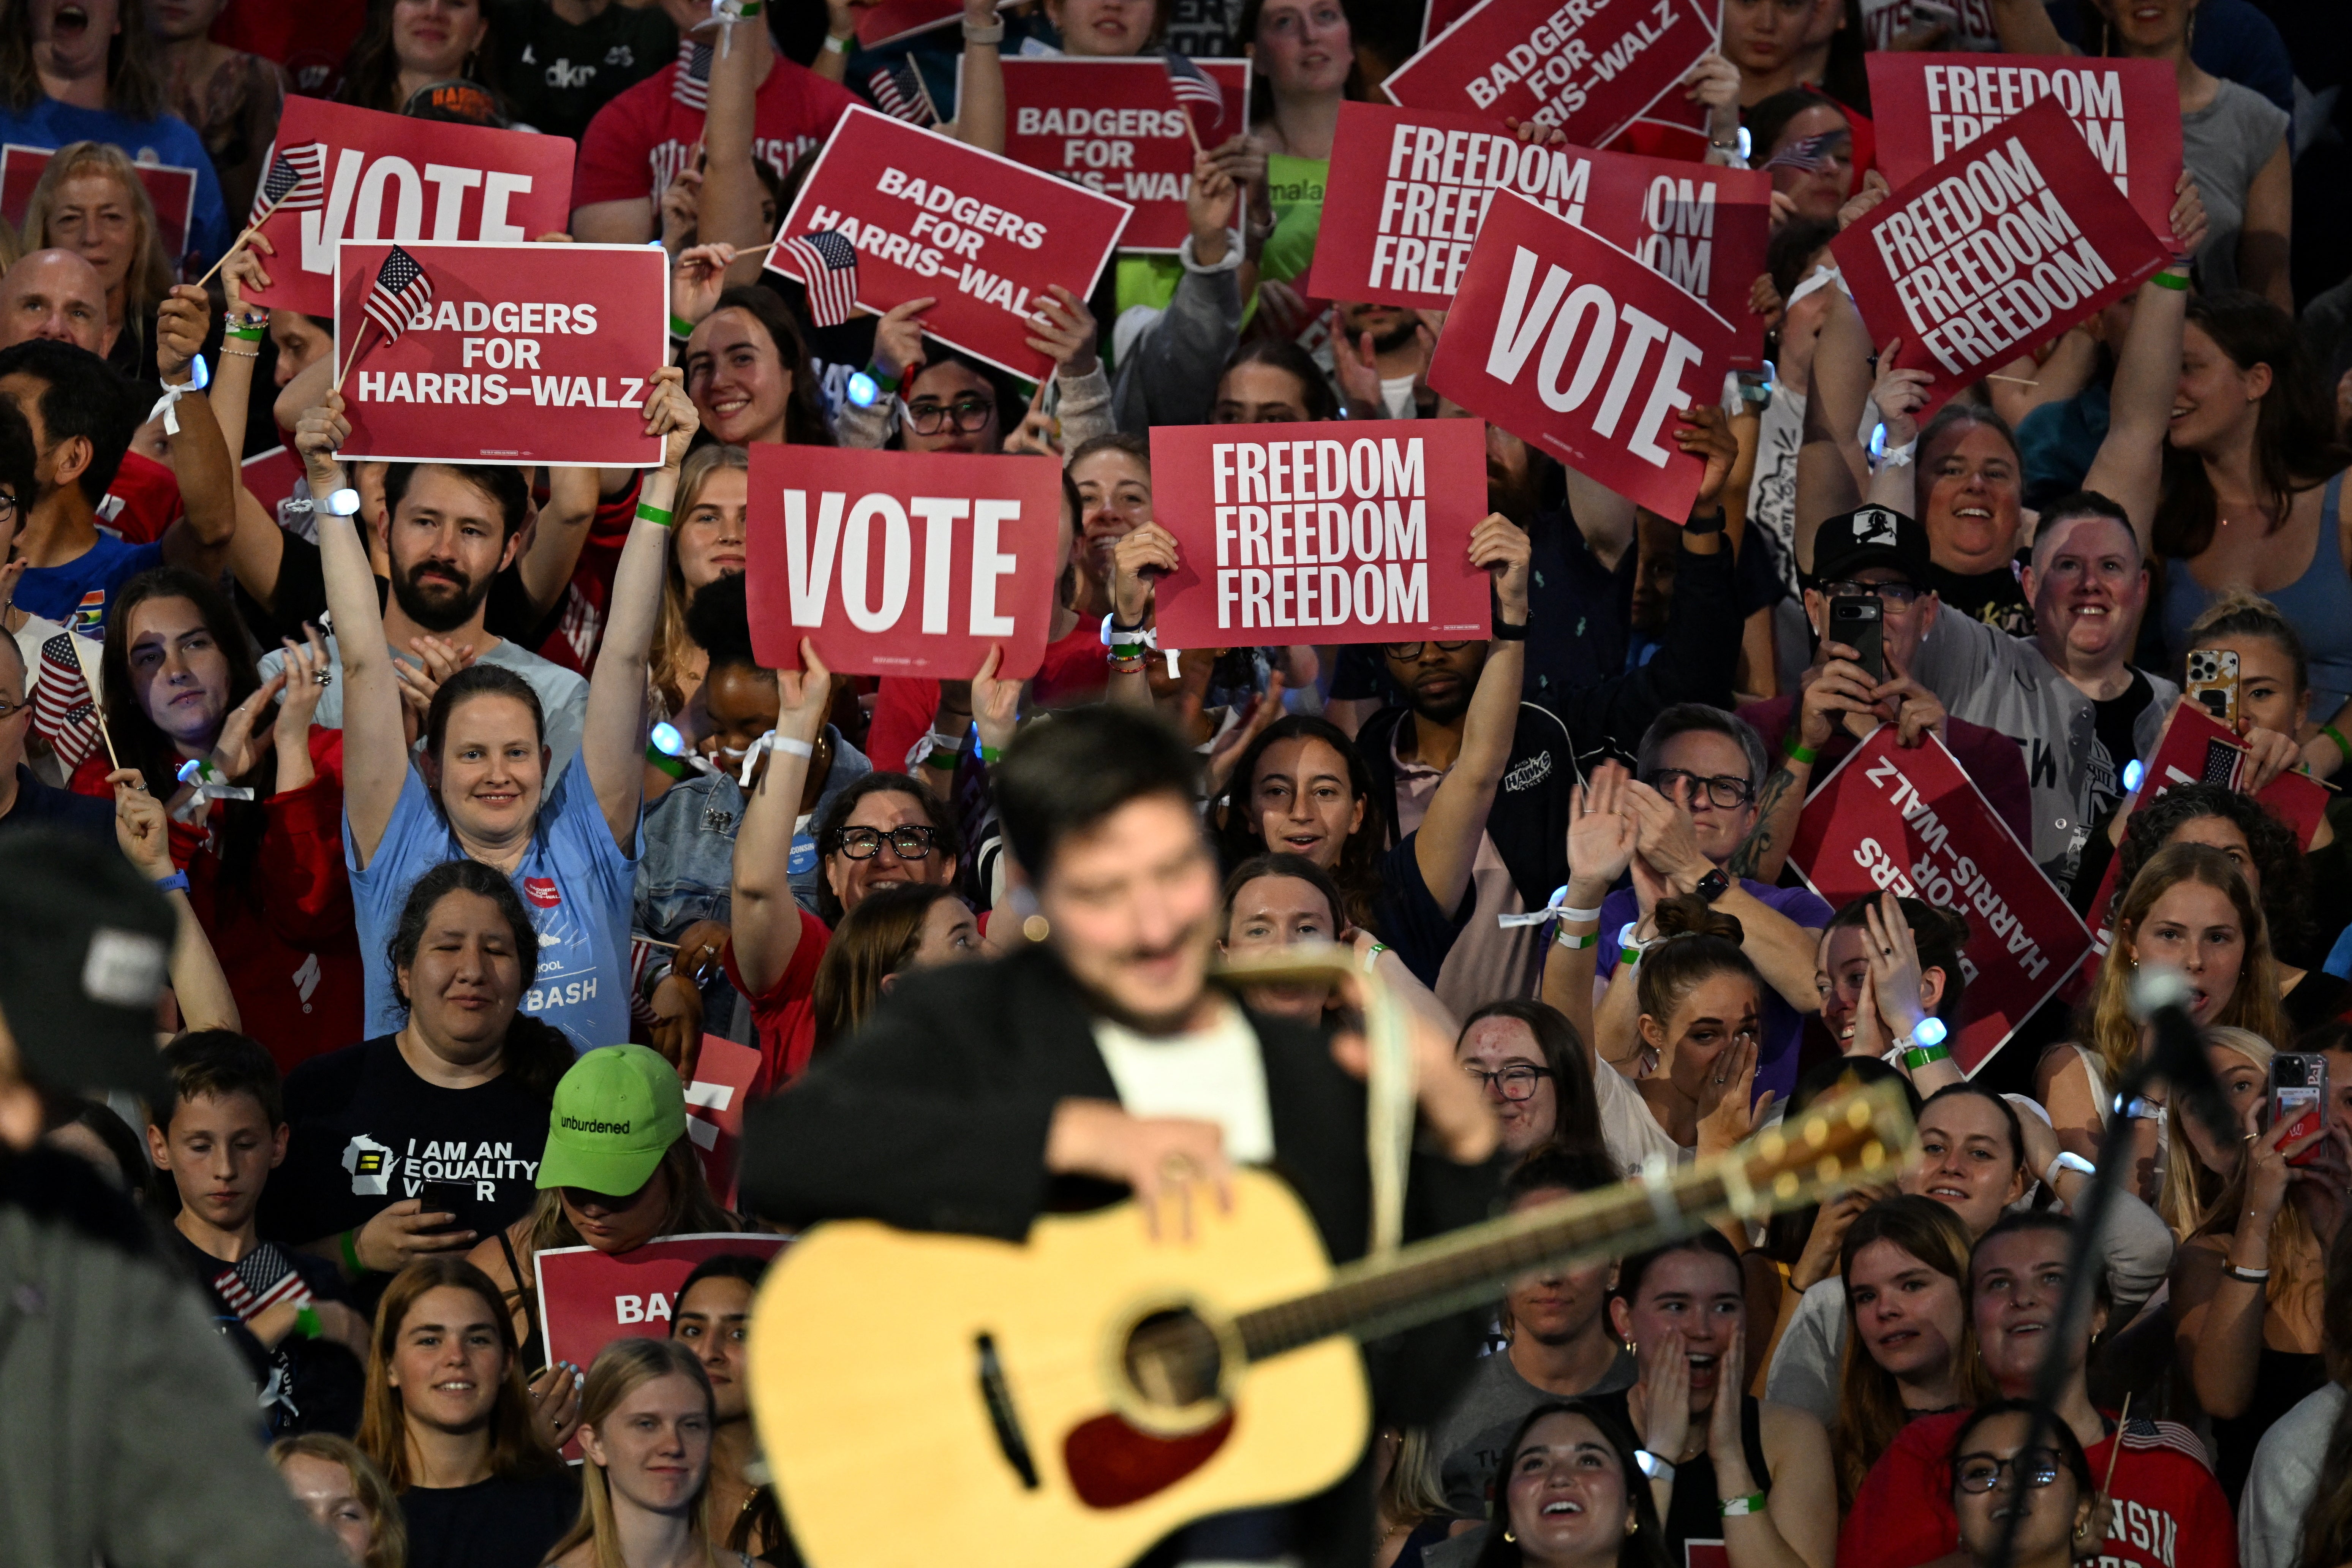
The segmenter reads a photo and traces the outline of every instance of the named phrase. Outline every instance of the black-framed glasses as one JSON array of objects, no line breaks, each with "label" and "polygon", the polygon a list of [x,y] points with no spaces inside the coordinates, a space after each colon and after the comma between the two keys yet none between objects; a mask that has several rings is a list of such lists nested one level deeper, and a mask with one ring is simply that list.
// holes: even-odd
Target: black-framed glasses
[{"label": "black-framed glasses", "polygon": [[2017,1482],[2036,1490],[2053,1485],[2062,1467],[2054,1451],[2044,1448],[2028,1448],[2005,1460],[1982,1452],[1960,1457],[1954,1471],[1960,1490],[1979,1495],[1994,1490],[2003,1471],[2008,1471]]},{"label": "black-framed glasses", "polygon": [[1825,597],[1875,597],[1897,610],[1907,608],[1920,598],[1926,590],[1915,584],[1905,583],[1864,583],[1853,581],[1840,581],[1823,584],[1821,590]]},{"label": "black-framed glasses", "polygon": [[31,699],[13,703],[0,700],[0,723],[4,723],[11,720],[18,714],[31,710],[34,704]]},{"label": "black-framed glasses", "polygon": [[944,404],[927,399],[907,405],[905,410],[906,422],[918,433],[928,436],[940,434],[948,428],[950,421],[957,431],[969,434],[982,430],[997,412],[997,405],[992,399],[970,395]]},{"label": "black-framed glasses", "polygon": [[18,509],[17,500],[14,493],[5,489],[0,489],[0,520],[11,519],[16,515]]},{"label": "black-framed glasses", "polygon": [[866,860],[876,857],[886,840],[899,858],[910,860],[927,858],[932,852],[938,837],[936,829],[929,826],[908,824],[885,831],[870,826],[850,826],[840,829],[835,845],[840,854],[852,860]]},{"label": "black-framed glasses", "polygon": [[1748,805],[1754,795],[1748,780],[1731,775],[1699,775],[1683,769],[1656,769],[1645,782],[1669,799],[1696,805],[1702,793],[1714,807],[1732,810]]},{"label": "black-framed glasses", "polygon": [[1523,1102],[1531,1099],[1539,1084],[1550,1075],[1547,1071],[1530,1066],[1514,1065],[1491,1072],[1466,1063],[1462,1065],[1462,1070],[1468,1076],[1479,1081],[1483,1089],[1492,1087],[1507,1101]]},{"label": "black-framed glasses", "polygon": [[1383,651],[1387,657],[1404,662],[1411,662],[1422,658],[1425,647],[1433,647],[1442,653],[1453,653],[1469,646],[1467,641],[1440,641],[1433,644],[1419,642],[1399,643],[1383,645]]}]

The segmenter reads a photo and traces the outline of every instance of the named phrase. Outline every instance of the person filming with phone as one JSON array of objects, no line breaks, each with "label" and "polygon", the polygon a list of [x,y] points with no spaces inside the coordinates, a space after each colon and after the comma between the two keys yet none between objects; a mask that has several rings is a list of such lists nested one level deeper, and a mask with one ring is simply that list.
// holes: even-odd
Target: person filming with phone
[{"label": "person filming with phone", "polygon": [[1932,587],[1929,541],[1923,524],[1887,507],[1870,505],[1824,521],[1814,538],[1814,587],[1806,588],[1802,600],[1818,645],[1797,693],[1744,706],[1738,711],[1779,752],[1779,763],[1760,791],[1756,826],[1734,859],[1733,868],[1744,876],[1771,882],[1779,878],[1807,794],[1865,738],[1886,722],[1896,725],[1898,745],[1916,748],[1931,732],[1938,736],[2021,842],[2032,842],[2031,794],[2019,746],[1999,731],[1948,716],[1941,700],[1910,676],[1916,654],[1942,608]]}]

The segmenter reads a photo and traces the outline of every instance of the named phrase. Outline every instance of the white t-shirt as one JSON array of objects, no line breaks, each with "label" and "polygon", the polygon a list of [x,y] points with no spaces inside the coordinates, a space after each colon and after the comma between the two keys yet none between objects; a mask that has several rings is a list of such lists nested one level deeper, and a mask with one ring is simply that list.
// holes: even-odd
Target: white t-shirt
[{"label": "white t-shirt", "polygon": [[1139,1117],[1181,1118],[1216,1122],[1223,1130],[1224,1153],[1234,1164],[1265,1164],[1275,1153],[1270,1108],[1259,1044],[1239,1008],[1225,1004],[1217,1022],[1205,1030],[1177,1036],[1148,1037],[1100,1018],[1093,1024],[1094,1037],[1127,1112]]},{"label": "white t-shirt", "polygon": [[1658,1121],[1633,1082],[1596,1055],[1593,1058],[1597,1110],[1605,1143],[1611,1159],[1628,1178],[1638,1173],[1654,1153],[1671,1164],[1693,1161],[1696,1153],[1677,1144]]}]

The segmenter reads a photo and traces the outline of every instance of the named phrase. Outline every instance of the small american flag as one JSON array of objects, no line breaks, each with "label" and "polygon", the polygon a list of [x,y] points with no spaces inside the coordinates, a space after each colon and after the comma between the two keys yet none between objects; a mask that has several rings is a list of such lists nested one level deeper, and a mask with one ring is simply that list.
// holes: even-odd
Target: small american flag
[{"label": "small american flag", "polygon": [[378,278],[362,308],[363,314],[382,329],[386,344],[396,341],[423,307],[430,303],[433,294],[431,281],[416,260],[400,246],[393,247],[380,268]]},{"label": "small american flag", "polygon": [[59,632],[42,643],[37,683],[32,694],[34,728],[49,744],[68,774],[99,745],[99,719],[69,632]]},{"label": "small american flag", "polygon": [[1834,163],[1828,152],[1831,143],[1850,135],[1844,131],[1830,131],[1801,138],[1785,146],[1771,156],[1764,165],[1766,169],[1784,167],[1802,172],[1820,172],[1831,169]]},{"label": "small american flag", "polygon": [[311,1303],[313,1295],[283,1250],[274,1242],[263,1242],[243,1259],[214,1279],[212,1287],[240,1321],[249,1322],[256,1315],[282,1301],[299,1307]]},{"label": "small american flag", "polygon": [[778,248],[796,265],[806,288],[809,312],[814,326],[835,327],[846,321],[855,310],[857,285],[857,259],[856,247],[837,230],[822,230],[782,241]]},{"label": "small american flag", "polygon": [[869,88],[877,105],[887,114],[921,127],[940,123],[935,108],[912,58],[903,60],[898,67],[877,68],[869,78]]},{"label": "small american flag", "polygon": [[[1225,100],[1220,86],[1188,58],[1171,51],[1162,55],[1175,99],[1198,129],[1204,142],[1210,140],[1210,134],[1222,125],[1225,116]],[[1211,112],[1204,125],[1195,110],[1196,105]]]},{"label": "small american flag", "polygon": [[319,209],[323,204],[325,190],[324,170],[326,149],[323,142],[316,142],[286,150],[275,158],[255,199],[247,225],[259,222],[265,213],[277,206],[294,211]]},{"label": "small american flag", "polygon": [[714,53],[711,46],[682,39],[673,86],[673,98],[677,102],[697,112],[706,111],[709,85]]}]

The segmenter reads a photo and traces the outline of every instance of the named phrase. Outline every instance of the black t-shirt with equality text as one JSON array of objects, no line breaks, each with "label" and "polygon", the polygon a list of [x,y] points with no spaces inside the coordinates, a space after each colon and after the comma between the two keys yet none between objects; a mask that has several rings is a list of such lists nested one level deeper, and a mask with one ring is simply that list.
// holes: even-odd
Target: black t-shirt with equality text
[{"label": "black t-shirt with equality text", "polygon": [[359,1227],[393,1202],[417,1196],[425,1181],[461,1182],[468,1192],[454,1205],[457,1227],[486,1236],[524,1214],[536,1200],[535,1181],[549,1125],[550,1103],[503,1077],[469,1089],[455,1089],[430,1084],[411,1068],[389,1034],[308,1061],[289,1075],[284,1088],[286,1118],[291,1130],[287,1158],[265,1191],[259,1223],[264,1234],[292,1246]]}]

